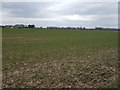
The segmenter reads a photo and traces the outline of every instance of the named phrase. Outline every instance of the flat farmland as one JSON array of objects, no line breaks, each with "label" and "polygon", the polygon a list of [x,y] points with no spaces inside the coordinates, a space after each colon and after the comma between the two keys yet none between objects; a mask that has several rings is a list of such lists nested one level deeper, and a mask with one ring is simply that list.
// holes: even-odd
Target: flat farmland
[{"label": "flat farmland", "polygon": [[[2,32],[2,51],[3,73],[3,88],[34,88],[32,87],[41,88],[100,88],[110,86],[115,83],[117,82],[117,72],[118,50],[118,32],[108,31],[85,31],[65,30],[61,30],[39,29],[3,29]],[[113,87],[117,87],[116,83]]]}]

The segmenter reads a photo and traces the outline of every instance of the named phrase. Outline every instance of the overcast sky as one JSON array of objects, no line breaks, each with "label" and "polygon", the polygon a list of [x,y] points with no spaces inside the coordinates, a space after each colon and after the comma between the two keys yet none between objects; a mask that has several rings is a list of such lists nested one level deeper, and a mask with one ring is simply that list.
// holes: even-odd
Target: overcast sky
[{"label": "overcast sky", "polygon": [[49,26],[69,26],[82,27],[80,26],[89,27],[94,27],[98,26],[103,27],[118,27],[118,2],[3,2],[2,5],[2,11],[0,11],[2,14],[2,23],[3,25],[8,24],[23,24],[27,25],[30,24],[34,24],[39,27],[40,26],[44,27]]}]

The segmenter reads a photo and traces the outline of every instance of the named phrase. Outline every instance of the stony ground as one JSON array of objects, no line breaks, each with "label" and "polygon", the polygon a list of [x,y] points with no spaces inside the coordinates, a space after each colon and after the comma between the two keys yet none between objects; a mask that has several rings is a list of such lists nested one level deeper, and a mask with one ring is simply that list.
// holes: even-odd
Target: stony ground
[{"label": "stony ground", "polygon": [[77,88],[96,88],[111,84],[112,82],[116,80],[117,74],[117,64],[118,54],[116,49],[109,49],[107,50],[102,50],[94,52],[88,52],[84,55],[81,55],[81,57],[68,56],[62,59],[57,58],[59,59],[46,58],[38,59],[36,63],[30,63],[35,59],[30,58],[21,65],[19,65],[19,63],[14,64],[10,64],[5,67],[5,69],[3,65],[3,87],[8,88],[13,87],[11,88],[20,87],[26,88],[27,87],[47,88],[49,87],[54,88],[72,88],[70,87]]}]

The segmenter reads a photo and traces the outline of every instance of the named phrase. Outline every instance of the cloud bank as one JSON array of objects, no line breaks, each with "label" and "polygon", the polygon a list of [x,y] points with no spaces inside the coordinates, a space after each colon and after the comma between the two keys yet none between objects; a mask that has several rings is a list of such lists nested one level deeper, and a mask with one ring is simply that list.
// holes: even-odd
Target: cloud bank
[{"label": "cloud bank", "polygon": [[98,26],[105,27],[118,27],[118,23],[117,25],[118,19],[118,6],[117,2],[3,2],[2,5],[2,11],[1,10],[0,12],[2,12],[2,22],[3,20],[2,24],[16,24],[20,23],[25,24],[34,24],[37,26],[44,26],[42,27],[51,26],[72,26],[79,27],[83,26],[88,27],[94,27]]}]

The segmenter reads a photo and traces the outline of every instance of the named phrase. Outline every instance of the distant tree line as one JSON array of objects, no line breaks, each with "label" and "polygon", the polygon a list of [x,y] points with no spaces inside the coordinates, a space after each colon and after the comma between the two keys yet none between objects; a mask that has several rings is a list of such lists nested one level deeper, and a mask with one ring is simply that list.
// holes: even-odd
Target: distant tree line
[{"label": "distant tree line", "polygon": [[49,29],[61,29],[74,30],[119,30],[115,28],[107,28],[99,27],[91,28],[79,27],[53,27],[49,26],[49,27],[46,28]]},{"label": "distant tree line", "polygon": [[79,29],[84,30],[87,28],[83,27],[47,27],[47,29],[71,29],[75,30]]},{"label": "distant tree line", "polygon": [[10,25],[0,26],[0,28],[4,28],[15,29],[16,29],[29,28],[36,28],[34,24],[32,25],[28,24],[30,25],[17,24],[15,25]]},{"label": "distant tree line", "polygon": [[35,28],[35,25],[28,25],[28,28]]},{"label": "distant tree line", "polygon": [[[120,29],[112,28],[108,28],[98,27],[92,28],[78,27],[57,27],[53,26],[49,26],[44,29],[51,29],[49,30],[54,29],[59,29],[72,30],[120,30]],[[11,28],[16,29],[14,28],[19,29],[25,28],[23,29],[28,28],[32,28],[41,29],[44,27],[36,27],[33,23],[32,25],[28,24],[30,25],[17,24],[15,25],[4,25],[6,26],[1,25],[0,28],[8,28],[13,29]]]}]

